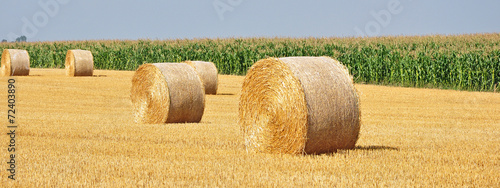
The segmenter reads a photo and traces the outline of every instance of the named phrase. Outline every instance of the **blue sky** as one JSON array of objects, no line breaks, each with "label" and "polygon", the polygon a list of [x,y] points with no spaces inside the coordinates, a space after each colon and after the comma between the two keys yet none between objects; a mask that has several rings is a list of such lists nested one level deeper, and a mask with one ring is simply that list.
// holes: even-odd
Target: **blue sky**
[{"label": "blue sky", "polygon": [[166,0],[162,1],[156,0],[31,0],[4,0],[0,9],[0,39],[14,40],[15,36],[26,35],[29,41],[91,40],[100,39],[162,39],[252,37],[337,37],[360,36],[411,35],[483,33],[500,32],[500,0],[470,1],[460,0],[456,1],[408,0],[315,0],[308,1],[284,0],[190,0],[180,1]]}]

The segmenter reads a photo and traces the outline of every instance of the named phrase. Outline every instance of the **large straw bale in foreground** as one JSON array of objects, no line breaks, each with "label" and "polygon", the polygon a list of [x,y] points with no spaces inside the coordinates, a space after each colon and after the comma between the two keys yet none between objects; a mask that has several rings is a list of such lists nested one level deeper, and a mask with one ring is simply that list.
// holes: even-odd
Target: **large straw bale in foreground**
[{"label": "large straw bale in foreground", "polygon": [[195,61],[187,61],[184,63],[186,63],[194,68],[198,74],[203,83],[205,90],[205,94],[213,94],[213,95],[217,94],[218,82],[218,71],[214,63],[213,62]]},{"label": "large straw bale in foreground", "polygon": [[205,104],[205,96],[203,86],[201,81],[195,70],[190,66],[184,63],[156,63],[154,64],[145,64],[139,67],[133,76],[131,94],[131,98],[135,112],[135,121],[139,123],[172,123],[199,122],[203,115]]},{"label": "large straw bale in foreground", "polygon": [[239,106],[239,116],[247,151],[271,153],[314,154],[333,152],[339,149],[353,149],[358,138],[360,127],[360,119],[359,98],[347,69],[337,61],[328,57],[290,57],[286,58],[270,58],[258,61],[250,69],[244,81]]},{"label": "large straw bale in foreground", "polygon": [[1,61],[1,72],[2,76],[25,76],[29,75],[30,69],[30,60],[28,52],[26,50],[10,49],[4,49],[2,54]]},{"label": "large straw bale in foreground", "polygon": [[93,76],[94,65],[93,56],[91,52],[86,50],[68,50],[66,57],[65,65],[66,73],[67,76]]}]

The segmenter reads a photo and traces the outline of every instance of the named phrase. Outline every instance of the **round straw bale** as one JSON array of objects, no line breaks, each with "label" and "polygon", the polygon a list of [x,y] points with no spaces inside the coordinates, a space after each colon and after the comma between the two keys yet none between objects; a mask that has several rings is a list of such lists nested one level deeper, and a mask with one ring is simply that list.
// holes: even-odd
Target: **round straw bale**
[{"label": "round straw bale", "polygon": [[328,57],[289,57],[287,58],[269,58],[258,61],[250,69],[244,81],[239,106],[239,121],[244,137],[247,151],[270,153],[314,154],[334,152],[338,149],[353,149],[358,138],[360,127],[360,119],[359,98],[347,69],[337,61]]},{"label": "round straw bale", "polygon": [[1,72],[2,76],[25,76],[29,75],[30,67],[29,53],[25,50],[11,49],[4,49],[2,54],[1,61]]},{"label": "round straw bale", "polygon": [[218,82],[218,71],[214,63],[213,62],[193,61],[187,61],[184,63],[186,63],[194,68],[198,74],[203,83],[205,90],[205,94],[213,94],[213,95],[217,94]]},{"label": "round straw bale", "polygon": [[94,65],[93,56],[91,52],[86,50],[81,50],[77,49],[79,50],[68,50],[67,53],[65,63],[66,75],[69,76],[93,76]]},{"label": "round straw bale", "polygon": [[172,123],[199,122],[203,115],[205,104],[205,96],[202,82],[193,67],[183,63],[156,63],[154,64],[147,64],[141,65],[135,73],[132,80],[131,98],[135,112],[135,121],[139,123]]}]

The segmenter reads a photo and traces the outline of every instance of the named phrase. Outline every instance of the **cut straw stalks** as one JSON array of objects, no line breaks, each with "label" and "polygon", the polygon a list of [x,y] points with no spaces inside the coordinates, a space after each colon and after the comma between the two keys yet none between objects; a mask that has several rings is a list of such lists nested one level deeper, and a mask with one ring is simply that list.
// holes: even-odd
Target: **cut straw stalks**
[{"label": "cut straw stalks", "polygon": [[145,64],[139,67],[135,73],[132,80],[131,99],[134,107],[135,115],[135,121],[139,123],[147,123],[151,124],[168,123],[200,122],[203,115],[205,104],[205,96],[202,83],[194,68],[184,63],[157,63],[153,64]]},{"label": "cut straw stalks", "polygon": [[4,49],[2,54],[1,61],[1,72],[2,76],[28,76],[30,71],[30,58],[28,53],[26,50],[10,49]]},{"label": "cut straw stalks", "polygon": [[198,74],[200,78],[203,83],[205,90],[205,94],[214,95],[218,94],[217,93],[218,83],[218,71],[214,63],[213,62],[195,61],[188,61],[184,62],[186,63],[194,68]]},{"label": "cut straw stalks", "polygon": [[65,63],[66,75],[69,76],[93,76],[94,65],[93,56],[91,52],[86,50],[68,50],[66,57]]},{"label": "cut straw stalks", "polygon": [[359,98],[347,69],[337,61],[328,57],[290,57],[286,58],[269,58],[258,61],[250,69],[244,81],[239,106],[239,122],[241,126],[247,151],[254,152],[300,154],[316,154],[334,152],[338,149],[353,149],[358,138],[360,127],[360,119]]}]

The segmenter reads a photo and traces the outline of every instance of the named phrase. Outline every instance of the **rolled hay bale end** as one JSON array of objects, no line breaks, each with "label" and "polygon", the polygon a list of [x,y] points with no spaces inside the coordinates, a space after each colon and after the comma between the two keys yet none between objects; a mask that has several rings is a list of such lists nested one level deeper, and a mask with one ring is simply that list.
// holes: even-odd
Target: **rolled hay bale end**
[{"label": "rolled hay bale end", "polygon": [[153,64],[145,64],[140,66],[135,73],[132,80],[131,99],[134,107],[135,121],[139,123],[148,123],[152,124],[165,123],[173,123],[200,122],[204,113],[205,101],[205,96],[202,82],[193,67],[183,63],[157,63]]},{"label": "rolled hay bale end", "polygon": [[66,75],[69,76],[93,76],[94,65],[93,56],[91,52],[86,50],[81,50],[77,49],[79,50],[68,50],[67,53],[65,63]]},{"label": "rolled hay bale end", "polygon": [[218,71],[214,63],[213,62],[195,61],[187,61],[184,63],[186,63],[194,68],[198,74],[203,83],[205,90],[205,94],[208,94],[213,95],[217,94],[218,84]]},{"label": "rolled hay bale end", "polygon": [[10,49],[4,49],[2,54],[1,61],[1,72],[2,76],[28,76],[30,71],[30,60],[28,52],[26,50]]},{"label": "rolled hay bale end", "polygon": [[258,61],[250,69],[244,81],[239,106],[239,121],[243,134],[247,151],[269,153],[316,154],[333,152],[339,149],[353,149],[358,138],[360,127],[360,120],[359,97],[354,87],[352,78],[345,67],[337,61],[328,57],[290,57],[286,58],[269,58]]}]

